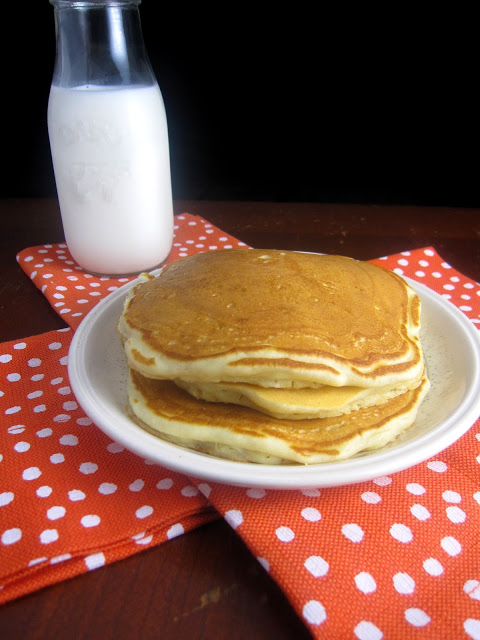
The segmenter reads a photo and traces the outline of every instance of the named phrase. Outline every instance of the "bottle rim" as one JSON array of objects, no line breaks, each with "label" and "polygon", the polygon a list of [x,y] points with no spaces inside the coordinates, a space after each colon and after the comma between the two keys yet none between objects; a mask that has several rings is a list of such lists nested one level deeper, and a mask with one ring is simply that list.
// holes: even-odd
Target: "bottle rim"
[{"label": "bottle rim", "polygon": [[126,6],[130,5],[139,6],[142,0],[48,0],[54,7],[65,8],[88,8],[110,6]]}]

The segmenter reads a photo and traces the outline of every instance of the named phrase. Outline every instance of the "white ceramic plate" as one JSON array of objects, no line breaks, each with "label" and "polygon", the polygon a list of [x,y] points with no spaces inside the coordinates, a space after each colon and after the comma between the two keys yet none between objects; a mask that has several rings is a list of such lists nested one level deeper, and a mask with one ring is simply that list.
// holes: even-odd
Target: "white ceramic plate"
[{"label": "white ceramic plate", "polygon": [[366,452],[344,461],[308,466],[289,465],[275,466],[233,462],[194,452],[166,442],[141,429],[125,413],[127,368],[124,354],[116,328],[126,294],[133,283],[128,283],[100,302],[87,316],[76,331],[70,348],[68,368],[72,388],[82,408],[98,427],[112,438],[140,456],[160,465],[192,477],[239,486],[286,489],[337,486],[369,480],[407,468],[435,455],[453,443],[469,429],[480,413],[480,341],[476,328],[454,305],[423,285],[407,279],[420,296],[422,303],[422,342],[432,387],[420,410],[414,425],[393,443],[378,451]]}]

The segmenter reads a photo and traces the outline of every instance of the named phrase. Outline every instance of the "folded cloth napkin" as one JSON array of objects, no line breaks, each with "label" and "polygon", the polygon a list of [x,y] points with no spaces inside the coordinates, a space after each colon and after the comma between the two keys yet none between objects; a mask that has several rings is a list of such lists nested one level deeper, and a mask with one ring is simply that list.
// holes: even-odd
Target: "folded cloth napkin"
[{"label": "folded cloth napkin", "polygon": [[[231,525],[278,584],[315,638],[374,640],[382,638],[480,638],[480,421],[445,452],[410,469],[368,482],[338,488],[281,491],[232,487],[188,478],[147,463],[110,440],[90,423],[70,392],[65,363],[72,332],[89,310],[126,279],[99,278],[86,273],[74,263],[65,245],[49,245],[23,250],[18,257],[19,263],[71,328],[0,345],[1,426],[0,544],[0,602],[121,558],[198,526],[220,514]],[[480,286],[445,263],[432,247],[378,259],[374,262],[420,281],[449,299],[474,322],[480,323]],[[177,217],[176,234],[171,259],[201,251],[243,245],[203,219],[185,214]]]},{"label": "folded cloth napkin", "polygon": [[[0,352],[0,603],[127,556],[190,530],[219,516],[208,501],[188,478],[144,461],[109,439],[95,426],[78,405],[69,386],[67,367],[68,349],[75,329],[97,302],[132,278],[109,278],[92,276],[79,267],[72,259],[65,244],[40,246],[21,251],[17,261],[69,326],[64,329],[1,344]],[[218,230],[205,220],[185,214],[176,218],[174,244],[169,259],[173,260],[185,255],[220,248],[245,247],[243,243]]]}]

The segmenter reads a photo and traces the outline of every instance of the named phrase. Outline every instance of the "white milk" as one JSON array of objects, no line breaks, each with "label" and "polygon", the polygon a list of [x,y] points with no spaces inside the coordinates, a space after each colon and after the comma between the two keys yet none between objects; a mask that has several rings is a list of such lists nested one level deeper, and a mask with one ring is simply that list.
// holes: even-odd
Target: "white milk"
[{"label": "white milk", "polygon": [[48,128],[58,196],[66,242],[75,260],[87,270],[102,274],[129,274],[155,267],[167,257],[171,248],[173,235],[173,214],[167,126],[163,100],[158,85],[144,87],[112,88],[84,87],[69,89],[52,86],[48,106]]}]

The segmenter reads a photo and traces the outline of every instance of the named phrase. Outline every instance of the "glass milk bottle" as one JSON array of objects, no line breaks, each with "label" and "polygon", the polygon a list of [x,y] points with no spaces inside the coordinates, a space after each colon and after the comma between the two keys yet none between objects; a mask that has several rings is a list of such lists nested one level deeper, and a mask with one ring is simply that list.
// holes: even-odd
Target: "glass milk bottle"
[{"label": "glass milk bottle", "polygon": [[56,184],[64,231],[68,248],[79,265],[93,273],[108,275],[124,275],[152,269],[165,260],[171,250],[173,235],[173,212],[167,123],[163,99],[145,50],[138,7],[141,0],[50,0],[55,9],[56,57],[48,105],[48,130]]}]

